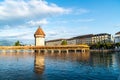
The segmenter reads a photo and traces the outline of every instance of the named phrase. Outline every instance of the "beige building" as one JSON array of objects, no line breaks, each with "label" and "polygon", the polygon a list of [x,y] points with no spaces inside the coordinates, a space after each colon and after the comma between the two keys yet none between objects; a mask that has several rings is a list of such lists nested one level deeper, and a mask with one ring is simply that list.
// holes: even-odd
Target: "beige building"
[{"label": "beige building", "polygon": [[45,34],[41,27],[39,27],[36,31],[34,35],[35,39],[35,46],[45,46]]},{"label": "beige building", "polygon": [[52,40],[46,41],[46,45],[49,46],[56,46],[61,45],[62,41],[67,39],[54,39],[56,40]]},{"label": "beige building", "polygon": [[76,44],[79,44],[77,45],[81,44],[85,44],[90,45],[92,41],[93,34],[89,34],[87,35],[83,35],[75,37],[74,37],[76,40]]},{"label": "beige building", "polygon": [[89,44],[87,45],[91,44],[92,40],[91,40],[93,35],[91,34],[87,34],[89,35],[84,35],[71,38],[67,39],[59,39],[46,41],[46,45],[50,46],[54,46],[61,45],[62,41],[65,40],[67,41],[67,45],[74,45],[85,44]]},{"label": "beige building", "polygon": [[75,45],[76,43],[76,39],[74,38],[69,38],[71,39],[66,39],[68,45]]},{"label": "beige building", "polygon": [[78,36],[68,39],[67,40],[68,45],[74,45],[85,44],[89,44],[87,45],[91,44],[92,39],[91,41],[92,38],[90,38],[94,35],[91,34],[87,34],[89,35],[84,35]]},{"label": "beige building", "polygon": [[98,43],[99,42],[103,43],[107,42],[111,42],[111,34],[106,33],[102,33],[100,34],[95,34],[92,38],[92,44]]},{"label": "beige building", "polygon": [[61,45],[62,41],[65,40],[67,41],[67,45],[75,45],[76,43],[76,39],[72,38],[68,39],[58,39],[46,41],[46,45],[49,46],[57,46]]},{"label": "beige building", "polygon": [[46,45],[53,45],[51,46],[56,45],[61,45],[61,42],[64,40],[66,40],[68,45],[73,45],[86,44],[88,45],[93,44],[100,42],[110,42],[111,40],[111,34],[105,33],[99,33],[101,34],[97,34],[93,35],[95,34],[90,34],[78,36],[68,39],[58,39],[54,40],[46,41]]}]

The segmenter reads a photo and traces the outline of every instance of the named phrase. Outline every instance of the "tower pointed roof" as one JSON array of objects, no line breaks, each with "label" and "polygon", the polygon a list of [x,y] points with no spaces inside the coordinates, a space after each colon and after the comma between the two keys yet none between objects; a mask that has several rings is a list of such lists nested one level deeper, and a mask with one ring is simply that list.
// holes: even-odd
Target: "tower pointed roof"
[{"label": "tower pointed roof", "polygon": [[39,26],[34,35],[41,35],[45,36],[45,34],[41,27]]}]

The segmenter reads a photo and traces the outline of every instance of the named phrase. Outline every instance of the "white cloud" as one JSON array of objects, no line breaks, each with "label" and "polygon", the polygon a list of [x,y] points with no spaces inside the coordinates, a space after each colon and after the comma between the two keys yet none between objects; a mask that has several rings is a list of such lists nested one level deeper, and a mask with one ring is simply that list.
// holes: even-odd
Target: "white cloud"
[{"label": "white cloud", "polygon": [[45,19],[43,19],[38,21],[34,21],[32,20],[27,22],[28,25],[32,26],[36,26],[48,24],[48,21]]},{"label": "white cloud", "polygon": [[33,33],[34,35],[34,31],[32,31],[32,28],[26,28],[25,26],[21,27],[19,26],[12,28],[10,27],[12,26],[8,26],[8,25],[2,29],[0,29],[0,38],[2,38],[6,39],[4,38],[9,39],[33,39],[34,38]]},{"label": "white cloud", "polygon": [[[51,20],[47,18],[49,15],[51,18],[51,15],[66,14],[70,13],[72,11],[73,15],[76,14],[80,14],[89,13],[89,10],[85,9],[81,9],[83,8],[76,10],[78,9],[66,9],[62,7],[57,6],[57,5],[52,3],[48,3],[44,0],[5,0],[1,2],[0,3],[0,23],[4,25],[1,25],[0,26],[0,38],[15,38],[19,40],[20,39],[34,39],[34,36],[33,36],[36,29],[34,28],[40,25],[45,25],[49,23],[50,23],[48,26],[48,30],[45,31],[46,35],[46,39],[63,38],[67,38],[71,36],[76,35],[77,30],[78,30],[78,34],[80,29],[78,29],[68,27],[65,25],[63,24],[71,23],[75,22],[77,20],[75,19],[74,18],[75,21],[72,19],[68,20],[64,17],[65,20],[63,20],[53,19],[52,17],[51,22],[49,21]],[[78,22],[87,22],[94,21],[94,19],[79,19]],[[13,19],[13,23],[12,24],[8,24],[12,21]],[[34,27],[27,27],[29,26],[36,26]],[[52,25],[49,25],[51,24],[52,23]],[[55,30],[54,28],[55,26]],[[71,17],[71,14],[70,15]],[[4,21],[4,24],[3,23]],[[17,24],[18,23],[20,24]],[[4,26],[5,25],[7,26]],[[62,26],[64,27],[61,27]]]},{"label": "white cloud", "polygon": [[23,18],[28,18],[35,17],[39,18],[36,16],[43,17],[43,15],[45,16],[61,14],[69,13],[70,11],[70,9],[65,9],[56,5],[57,4],[50,3],[52,4],[48,4],[46,1],[40,0],[6,0],[2,2],[0,2],[0,20],[16,19]]}]

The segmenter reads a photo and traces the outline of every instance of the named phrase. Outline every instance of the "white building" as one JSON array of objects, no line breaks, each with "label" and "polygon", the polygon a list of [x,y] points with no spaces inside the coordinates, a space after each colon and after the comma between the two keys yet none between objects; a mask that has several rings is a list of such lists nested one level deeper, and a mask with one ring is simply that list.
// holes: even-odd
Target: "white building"
[{"label": "white building", "polygon": [[95,34],[92,38],[92,44],[94,44],[100,42],[102,43],[111,42],[111,34],[105,33],[101,33],[99,34]]},{"label": "white building", "polygon": [[45,46],[45,34],[41,27],[39,27],[36,31],[34,35],[35,39],[35,46]]},{"label": "white building", "polygon": [[120,32],[117,32],[115,35],[115,43],[119,43],[120,41]]}]

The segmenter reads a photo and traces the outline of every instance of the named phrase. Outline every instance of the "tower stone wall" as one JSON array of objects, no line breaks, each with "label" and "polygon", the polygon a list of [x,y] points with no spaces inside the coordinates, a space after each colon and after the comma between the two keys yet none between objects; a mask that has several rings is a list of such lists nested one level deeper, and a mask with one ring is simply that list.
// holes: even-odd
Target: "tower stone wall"
[{"label": "tower stone wall", "polygon": [[35,46],[45,46],[45,34],[42,29],[42,28],[39,27],[36,31],[34,35],[35,39]]}]

